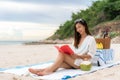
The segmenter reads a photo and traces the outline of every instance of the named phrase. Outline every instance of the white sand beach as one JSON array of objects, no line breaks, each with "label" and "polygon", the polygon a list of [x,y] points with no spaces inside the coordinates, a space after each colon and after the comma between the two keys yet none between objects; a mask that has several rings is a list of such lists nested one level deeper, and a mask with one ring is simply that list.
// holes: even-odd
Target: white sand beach
[{"label": "white sand beach", "polygon": [[[0,68],[9,68],[17,66],[31,65],[32,64],[41,63],[53,60],[55,60],[55,59],[57,55],[57,51],[54,46],[54,45],[58,45],[56,44],[45,44],[43,45],[0,45]],[[120,78],[120,73],[119,75],[120,69],[120,65],[116,65],[118,66],[114,66],[110,68],[102,69],[104,70],[99,70],[95,72],[85,75],[80,76],[73,78],[69,79],[72,80],[119,80]],[[36,79],[29,77],[14,75],[15,74],[0,73],[0,80],[39,80],[37,79]],[[111,44],[111,48],[114,49],[115,53],[115,57],[114,60],[116,61],[120,60],[120,44]]]}]

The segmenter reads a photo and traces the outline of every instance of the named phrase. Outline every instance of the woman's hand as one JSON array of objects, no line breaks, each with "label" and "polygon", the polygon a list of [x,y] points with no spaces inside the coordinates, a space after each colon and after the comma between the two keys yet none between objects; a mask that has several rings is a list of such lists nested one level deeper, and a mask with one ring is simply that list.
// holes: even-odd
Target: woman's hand
[{"label": "woman's hand", "polygon": [[90,60],[87,58],[82,59],[85,61],[86,61]]}]

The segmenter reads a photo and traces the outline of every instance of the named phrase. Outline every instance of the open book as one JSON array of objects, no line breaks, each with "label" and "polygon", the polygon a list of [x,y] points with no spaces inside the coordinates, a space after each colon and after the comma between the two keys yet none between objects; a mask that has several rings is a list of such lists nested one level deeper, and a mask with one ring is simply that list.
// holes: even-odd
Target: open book
[{"label": "open book", "polygon": [[59,52],[71,55],[72,54],[74,54],[74,52],[70,47],[69,45],[64,45],[62,46],[58,47],[60,46],[55,46]]}]

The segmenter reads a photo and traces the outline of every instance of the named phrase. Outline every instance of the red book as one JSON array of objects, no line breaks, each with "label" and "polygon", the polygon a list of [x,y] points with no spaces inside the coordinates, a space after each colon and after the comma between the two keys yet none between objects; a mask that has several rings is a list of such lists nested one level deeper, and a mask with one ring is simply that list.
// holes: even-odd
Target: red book
[{"label": "red book", "polygon": [[60,47],[59,46],[55,46],[58,50],[59,52],[71,55],[72,54],[74,54],[74,51],[68,46],[70,45],[64,45]]}]

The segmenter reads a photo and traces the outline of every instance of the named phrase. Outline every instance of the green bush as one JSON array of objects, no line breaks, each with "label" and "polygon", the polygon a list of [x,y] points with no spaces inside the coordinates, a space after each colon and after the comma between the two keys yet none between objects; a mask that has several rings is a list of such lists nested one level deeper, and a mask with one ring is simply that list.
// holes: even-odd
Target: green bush
[{"label": "green bush", "polygon": [[111,32],[109,36],[112,38],[117,37],[115,36],[120,36],[120,33],[112,32]]}]

